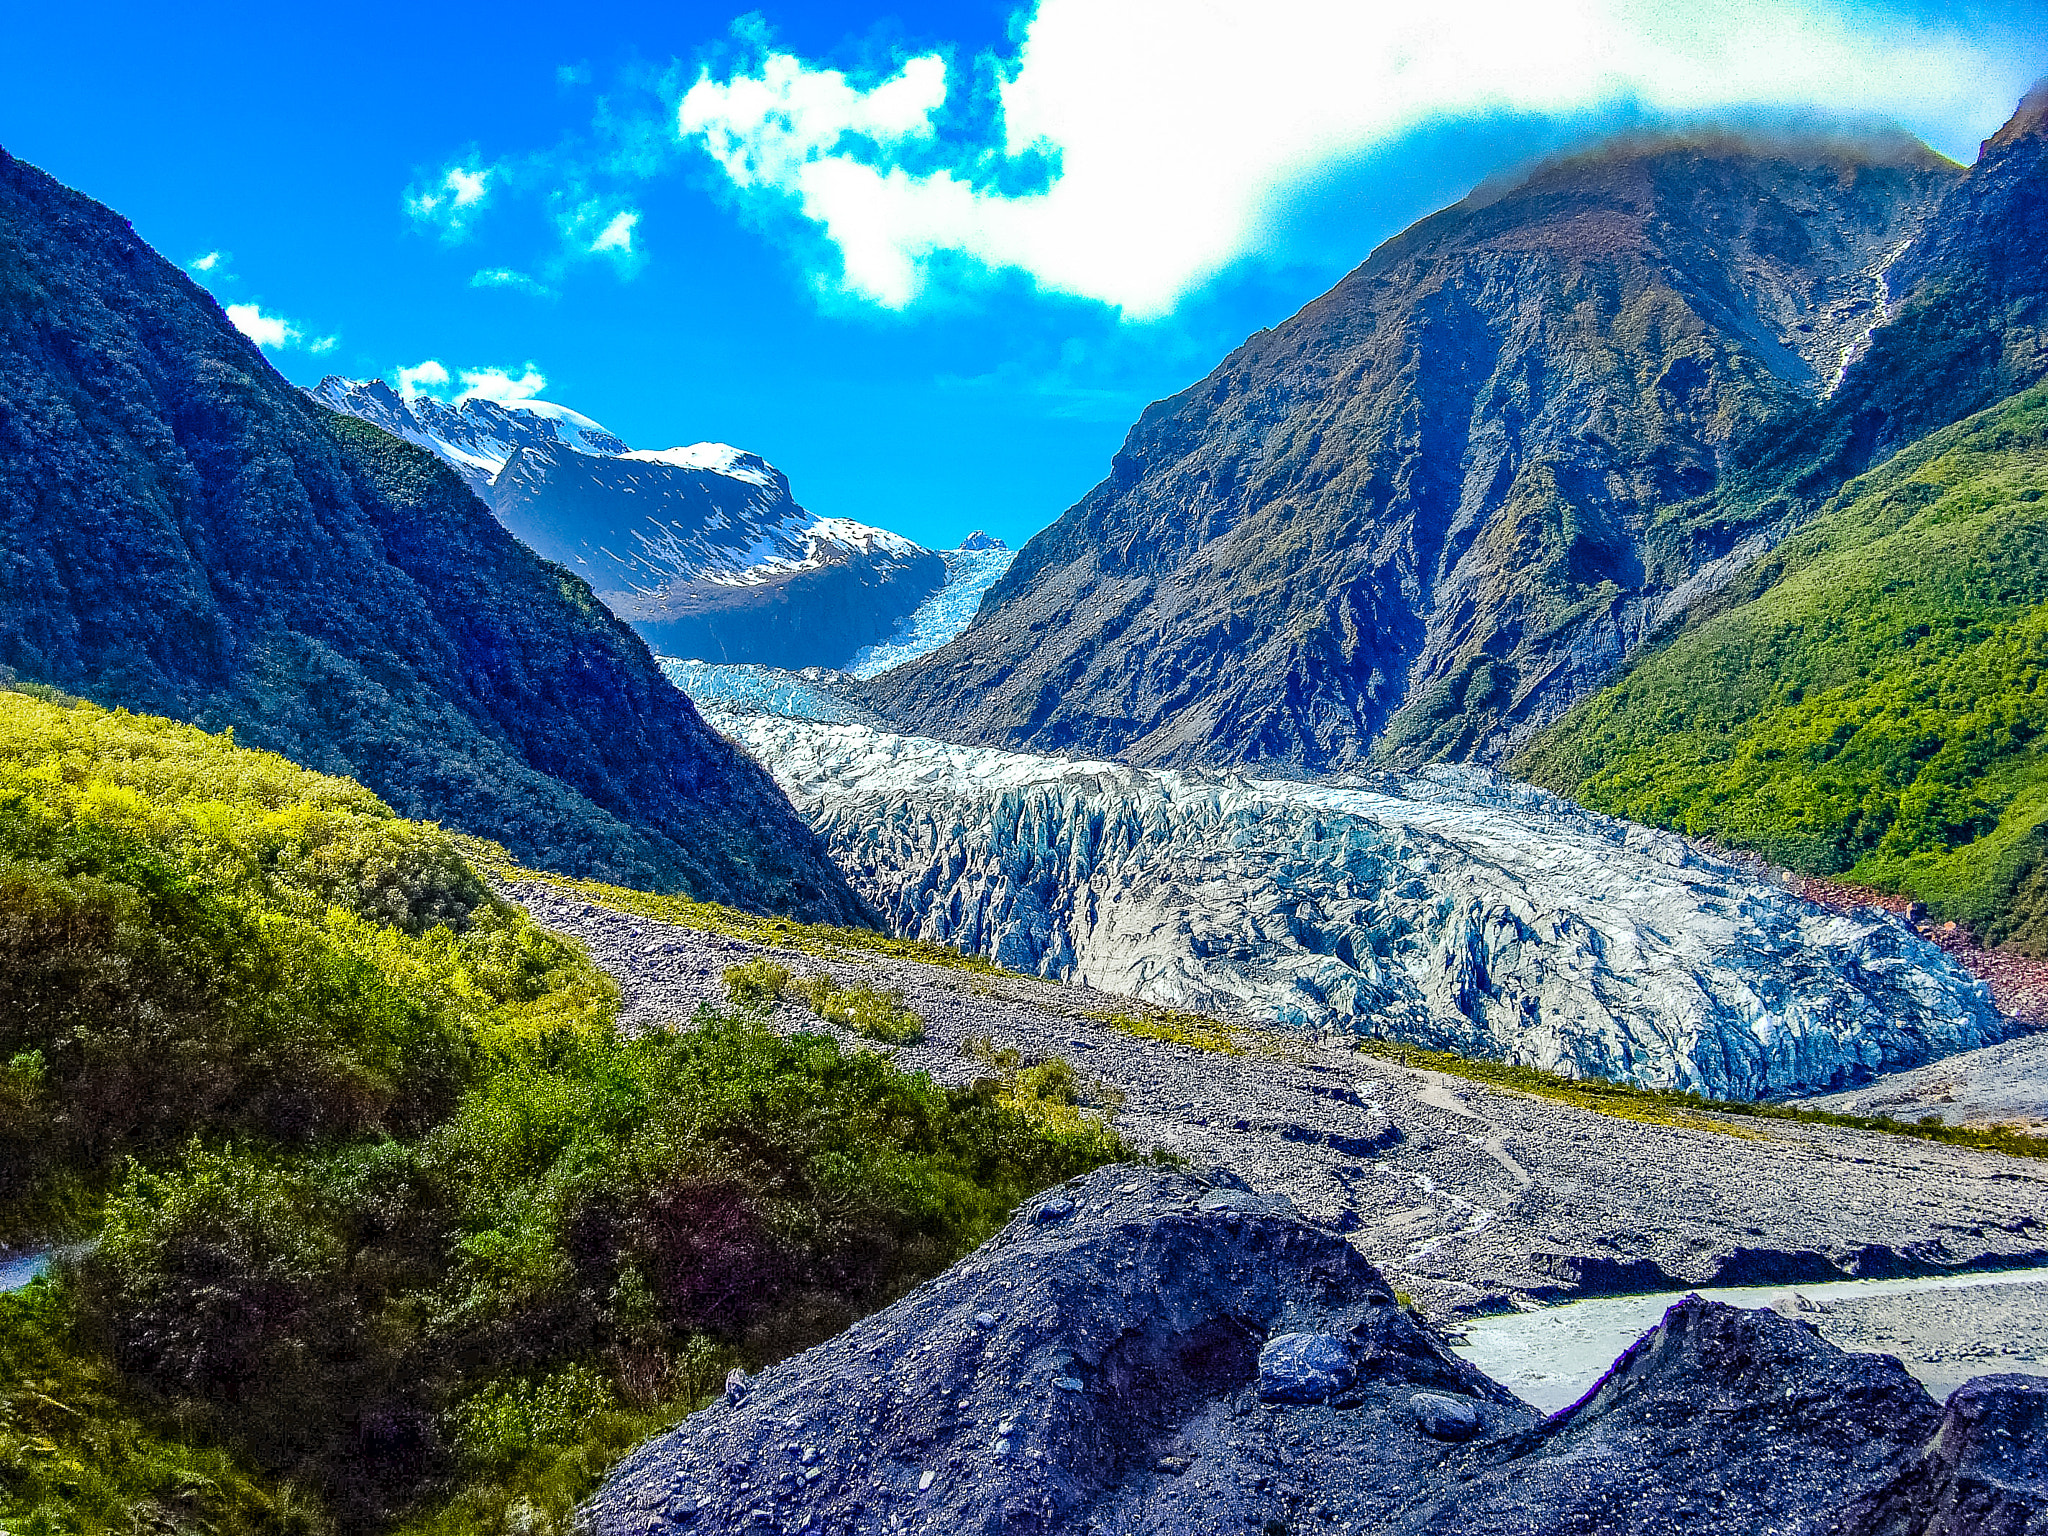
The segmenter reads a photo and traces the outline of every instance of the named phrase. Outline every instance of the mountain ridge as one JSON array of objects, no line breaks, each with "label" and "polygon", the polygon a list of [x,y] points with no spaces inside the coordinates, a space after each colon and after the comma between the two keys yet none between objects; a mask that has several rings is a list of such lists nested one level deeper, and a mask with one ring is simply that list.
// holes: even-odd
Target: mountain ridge
[{"label": "mountain ridge", "polygon": [[449,462],[512,533],[540,554],[588,578],[601,601],[665,655],[784,666],[841,665],[863,647],[877,643],[947,580],[940,556],[889,530],[812,514],[794,499],[787,476],[759,456],[718,442],[638,451],[585,415],[550,402],[401,394],[383,381],[328,376],[310,392],[325,405],[385,428]]},{"label": "mountain ridge", "polygon": [[745,906],[864,922],[864,910],[766,775],[702,721],[660,674],[644,644],[596,603],[586,583],[519,546],[445,464],[380,430],[336,416],[281,378],[208,295],[103,206],[0,151],[0,666],[73,693],[221,729],[315,769],[361,779],[402,814],[485,833],[542,865],[675,888]]},{"label": "mountain ridge", "polygon": [[1790,505],[1717,503],[1715,490],[1791,425],[1807,421],[1885,315],[1884,267],[1970,173],[1899,139],[1872,147],[1829,139],[1766,144],[1718,136],[1612,147],[1548,164],[1507,190],[1492,186],[1383,243],[1359,268],[1284,324],[1249,339],[1200,383],[1143,413],[1102,483],[1023,549],[966,633],[943,651],[870,684],[872,705],[905,728],[991,746],[1109,753],[1145,765],[1265,763],[1310,772],[1365,759],[1500,761],[1602,681],[1678,610],[1737,575],[1803,515]]}]

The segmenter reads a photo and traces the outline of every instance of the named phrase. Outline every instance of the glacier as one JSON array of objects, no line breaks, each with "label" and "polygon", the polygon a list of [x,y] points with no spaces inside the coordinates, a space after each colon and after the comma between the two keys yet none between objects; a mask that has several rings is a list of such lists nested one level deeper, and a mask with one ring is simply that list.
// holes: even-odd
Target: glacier
[{"label": "glacier", "polygon": [[990,587],[1009,569],[1017,552],[999,545],[980,548],[966,547],[938,552],[946,567],[946,583],[900,622],[896,632],[884,640],[860,650],[844,668],[855,678],[869,678],[935,651],[965,631]]},{"label": "glacier", "polygon": [[1015,969],[1167,1005],[1307,1028],[1333,1028],[1589,1077],[1746,1100],[1837,1088],[2006,1038],[2017,1027],[1998,1016],[1985,989],[1941,951],[1886,914],[1835,915],[1671,835],[1587,812],[1545,792],[1469,767],[1298,781],[1025,755],[898,735],[862,719],[825,674],[799,685],[727,679],[697,699],[707,717],[766,765],[863,895],[900,935],[957,945]]}]

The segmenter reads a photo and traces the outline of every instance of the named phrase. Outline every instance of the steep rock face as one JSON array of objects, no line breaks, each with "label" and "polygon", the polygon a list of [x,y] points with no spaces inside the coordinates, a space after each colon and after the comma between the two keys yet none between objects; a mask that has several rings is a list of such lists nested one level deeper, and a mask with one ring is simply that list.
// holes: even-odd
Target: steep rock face
[{"label": "steep rock face", "polygon": [[1939,1430],[1911,1475],[1879,1503],[1865,1528],[1873,1536],[2032,1536],[2048,1530],[2048,1382],[2033,1376],[1991,1375],[1967,1382],[1950,1397]]},{"label": "steep rock face", "polygon": [[174,715],[369,785],[398,811],[500,839],[522,856],[559,868],[771,909],[858,920],[862,908],[768,777],[703,722],[660,674],[644,644],[596,604],[585,584],[517,545],[447,467],[371,426],[333,415],[277,375],[204,293],[147,247],[117,215],[0,153],[0,665],[99,701]]},{"label": "steep rock face", "polygon": [[943,558],[894,533],[843,519],[818,518],[794,501],[786,476],[758,456],[715,442],[658,450],[634,450],[588,417],[549,402],[465,399],[452,404],[424,395],[403,397],[383,382],[328,377],[311,393],[322,402],[426,448],[453,466],[523,543],[588,580],[601,600],[662,653],[698,659],[789,667],[840,664],[885,637],[948,578]]},{"label": "steep rock face", "polygon": [[1165,771],[1001,753],[888,734],[856,722],[821,724],[755,712],[709,716],[768,765],[860,891],[900,934],[958,945],[1018,969],[1178,1006],[1346,1029],[1574,1073],[1742,1099],[1850,1082],[1997,1040],[2009,1032],[1981,987],[1933,945],[1890,918],[1833,915],[1734,868],[1702,858],[1676,837],[1589,814],[1549,795],[1468,768],[1307,783]]},{"label": "steep rock face", "polygon": [[[1249,1531],[1325,1499],[1349,1521],[1385,1516],[1443,1454],[1442,1443],[1418,1431],[1410,1399],[1421,1392],[1456,1400],[1492,1433],[1528,1428],[1536,1413],[1466,1365],[1395,1305],[1392,1287],[1341,1238],[1298,1219],[1286,1202],[1178,1176],[1126,1168],[1106,1170],[1037,1201],[971,1258],[875,1318],[764,1375],[622,1462],[586,1511],[596,1536],[645,1536],[650,1521],[695,1532],[768,1528],[871,1532],[915,1528],[949,1532]],[[1316,1338],[1340,1366],[1318,1383],[1263,1357],[1272,1338]]]},{"label": "steep rock face", "polygon": [[1884,298],[1881,273],[1957,172],[1916,145],[1853,152],[1835,144],[1756,145],[1711,140],[1624,146],[1552,165],[1501,197],[1477,194],[1382,246],[1360,269],[1282,326],[1254,337],[1195,387],[1144,412],[1102,484],[1025,548],[965,635],[931,657],[870,685],[877,707],[915,729],[985,744],[1112,753],[1146,765],[1270,762],[1311,768],[1357,761],[1376,745],[1399,759],[1496,757],[1559,714],[1625,657],[1687,586],[1731,575],[1767,535],[1768,517],[1687,529],[1674,550],[1656,526],[1663,510],[1710,493],[1743,445],[1808,408],[1863,340]]},{"label": "steep rock face", "polygon": [[771,1530],[867,1534],[909,1530],[1061,1536],[1348,1530],[1359,1536],[1578,1536],[1757,1536],[2023,1536],[2048,1523],[2039,1404],[1998,1377],[1965,1386],[1947,1418],[1894,1358],[1837,1350],[1799,1322],[1688,1297],[1624,1355],[1584,1401],[1547,1420],[1455,1356],[1342,1239],[1236,1183],[1120,1166],[1029,1201],[1008,1228],[940,1278],[855,1328],[746,1382],[620,1463],[582,1513],[594,1536]]}]

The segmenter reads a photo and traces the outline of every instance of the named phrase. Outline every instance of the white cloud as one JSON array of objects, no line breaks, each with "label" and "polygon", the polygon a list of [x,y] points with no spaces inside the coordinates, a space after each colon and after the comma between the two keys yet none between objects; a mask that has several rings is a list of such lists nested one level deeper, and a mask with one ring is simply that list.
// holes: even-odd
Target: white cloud
[{"label": "white cloud", "polygon": [[533,398],[546,387],[547,379],[530,361],[519,378],[512,377],[510,370],[502,368],[465,369],[460,372],[460,379],[464,387],[457,400],[477,397],[502,402],[519,401]]},{"label": "white cloud", "polygon": [[[1161,315],[1198,284],[1257,247],[1276,197],[1332,163],[1436,123],[1503,112],[1571,116],[1632,104],[1660,117],[1803,107],[1896,119],[1951,153],[1964,154],[2010,110],[2031,73],[2019,50],[1995,35],[1793,0],[1477,0],[1452,8],[1382,0],[1041,0],[997,86],[1001,143],[974,149],[941,144],[936,117],[948,98],[948,64],[938,55],[915,58],[870,88],[781,52],[721,81],[707,71],[680,101],[677,131],[705,148],[740,192],[786,199],[837,247],[841,290],[895,310],[916,301],[945,257],[1027,273],[1044,289],[1116,304],[1130,319]],[[1035,154],[1054,167],[1039,189],[1009,194],[992,186],[998,171],[1024,171]]]},{"label": "white cloud", "polygon": [[472,170],[456,166],[448,171],[444,185],[455,209],[467,208],[482,202],[486,195],[489,171],[484,169]]},{"label": "white cloud", "polygon": [[224,259],[224,253],[218,250],[212,250],[187,262],[187,269],[195,273],[209,273],[219,266]]},{"label": "white cloud", "polygon": [[474,288],[506,288],[538,297],[551,297],[553,290],[530,274],[514,269],[501,267],[481,269],[474,273],[469,284]]},{"label": "white cloud", "polygon": [[424,189],[410,187],[405,196],[405,207],[416,222],[438,227],[446,240],[460,240],[488,197],[494,168],[457,163]]},{"label": "white cloud", "polygon": [[532,362],[527,362],[517,376],[510,368],[496,367],[465,368],[453,373],[439,360],[428,359],[416,365],[397,367],[394,372],[399,392],[408,397],[424,393],[450,399],[452,385],[459,379],[461,389],[451,394],[456,401],[477,397],[503,402],[531,399],[546,387],[547,379]]},{"label": "white cloud", "polygon": [[399,394],[408,397],[422,393],[435,393],[445,388],[452,380],[447,368],[437,360],[427,359],[416,365],[398,367],[395,372]]},{"label": "white cloud", "polygon": [[616,252],[624,254],[631,254],[633,233],[640,216],[636,211],[625,211],[617,214],[607,223],[589,247],[589,251],[594,254]]},{"label": "white cloud", "polygon": [[280,316],[263,312],[257,303],[225,305],[225,314],[237,329],[261,348],[268,350],[280,350],[300,345],[304,334],[299,325]]}]

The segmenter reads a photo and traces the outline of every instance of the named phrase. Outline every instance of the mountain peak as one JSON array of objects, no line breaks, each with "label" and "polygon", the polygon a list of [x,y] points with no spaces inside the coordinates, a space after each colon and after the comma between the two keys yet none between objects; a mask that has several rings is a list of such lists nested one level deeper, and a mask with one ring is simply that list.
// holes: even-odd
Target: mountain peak
[{"label": "mountain peak", "polygon": [[977,529],[964,539],[959,547],[963,551],[1001,550],[1008,547],[1002,540]]},{"label": "mountain peak", "polygon": [[2013,115],[2003,127],[1982,145],[1979,158],[2008,147],[2026,138],[2048,136],[2048,77],[2035,83],[2021,101]]}]

